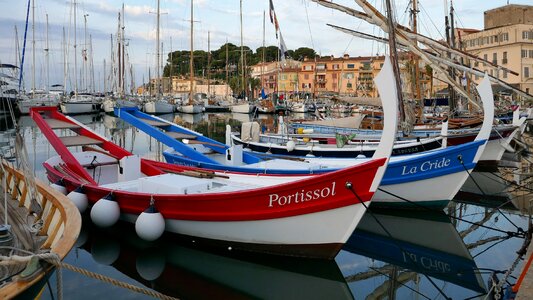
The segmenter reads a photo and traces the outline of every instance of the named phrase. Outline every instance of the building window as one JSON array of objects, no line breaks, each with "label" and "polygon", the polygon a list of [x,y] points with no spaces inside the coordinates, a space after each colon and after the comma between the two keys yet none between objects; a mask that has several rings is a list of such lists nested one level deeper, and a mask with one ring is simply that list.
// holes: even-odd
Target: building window
[{"label": "building window", "polygon": [[352,87],[352,83],[350,82],[348,82],[346,86],[347,86],[348,89],[351,89]]},{"label": "building window", "polygon": [[343,76],[345,79],[353,79],[354,77],[354,73],[344,73]]},{"label": "building window", "polygon": [[523,31],[522,34],[522,39],[529,39],[530,32],[528,31]]},{"label": "building window", "polygon": [[347,68],[350,69],[354,69],[355,68],[355,64],[347,64]]},{"label": "building window", "polygon": [[502,41],[508,41],[509,39],[509,34],[507,33],[503,33],[502,36]]},{"label": "building window", "polygon": [[502,63],[505,64],[507,63],[507,52],[505,51],[504,50],[503,55]]},{"label": "building window", "polygon": [[503,72],[503,77],[504,79],[508,77],[508,71],[504,69]]},{"label": "building window", "polygon": [[284,74],[281,76],[281,80],[287,80],[287,76],[288,75]]},{"label": "building window", "polygon": [[309,74],[304,74],[304,79],[308,80],[309,78]]},{"label": "building window", "polygon": [[[486,62],[488,59],[488,55],[486,54],[485,53],[483,57]],[[484,61],[483,65],[486,66],[486,64]]]},{"label": "building window", "polygon": [[532,58],[533,58],[533,50],[529,50],[529,57]]},{"label": "building window", "polygon": [[524,78],[529,78],[529,67],[524,67]]},{"label": "building window", "polygon": [[497,53],[493,53],[493,58],[492,62],[493,64],[497,64]]},{"label": "building window", "polygon": [[303,66],[303,68],[306,72],[307,71],[313,70],[313,66],[311,65],[307,65]]},{"label": "building window", "polygon": [[526,58],[527,56],[527,50],[521,50],[521,58]]},{"label": "building window", "polygon": [[337,79],[337,74],[335,73],[333,74],[332,75],[332,79]]}]

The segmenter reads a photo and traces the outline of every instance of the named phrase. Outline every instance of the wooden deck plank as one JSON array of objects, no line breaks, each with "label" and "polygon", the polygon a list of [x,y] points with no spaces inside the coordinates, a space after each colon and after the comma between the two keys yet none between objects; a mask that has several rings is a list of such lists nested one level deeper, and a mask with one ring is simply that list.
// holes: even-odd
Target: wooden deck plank
[{"label": "wooden deck plank", "polygon": [[144,122],[149,125],[159,127],[168,126],[169,124],[160,121],[147,119],[141,118],[138,119]]},{"label": "wooden deck plank", "polygon": [[196,136],[191,134],[187,134],[176,132],[171,131],[167,131],[164,133],[174,138],[175,139],[196,139]]},{"label": "wooden deck plank", "polygon": [[78,125],[63,121],[54,119],[44,119],[49,126],[53,129],[70,129],[81,128]]},{"label": "wooden deck plank", "polygon": [[64,137],[59,137],[60,139],[66,147],[76,146],[93,145],[99,145],[103,143],[103,142],[98,140],[83,136],[62,136]]}]

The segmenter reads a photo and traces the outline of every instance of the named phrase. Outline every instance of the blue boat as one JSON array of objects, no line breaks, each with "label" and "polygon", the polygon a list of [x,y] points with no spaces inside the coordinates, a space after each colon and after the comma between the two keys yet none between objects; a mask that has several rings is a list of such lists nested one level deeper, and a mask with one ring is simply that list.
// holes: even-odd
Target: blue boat
[{"label": "blue boat", "polygon": [[[482,154],[491,130],[494,111],[491,88],[488,81],[478,87],[482,96],[485,113],[483,126],[475,141],[459,145],[412,155],[398,156],[392,157],[381,184],[374,197],[373,205],[412,207],[430,206],[441,207],[446,206],[466,180]],[[297,161],[284,159],[277,156],[243,151],[237,147],[231,147],[173,123],[130,108],[122,108],[115,111],[116,115],[171,148],[163,153],[167,162],[218,171],[278,175],[303,175],[324,173],[368,160],[366,159],[345,159],[300,157]],[[205,150],[216,152],[216,156],[206,155]]]}]

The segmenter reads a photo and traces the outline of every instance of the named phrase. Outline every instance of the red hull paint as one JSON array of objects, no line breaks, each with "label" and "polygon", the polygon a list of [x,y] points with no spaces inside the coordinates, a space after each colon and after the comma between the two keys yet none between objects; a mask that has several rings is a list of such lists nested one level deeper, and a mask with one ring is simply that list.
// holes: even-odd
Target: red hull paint
[{"label": "red hull paint", "polygon": [[[314,213],[361,203],[353,191],[364,201],[370,201],[373,195],[369,190],[378,168],[385,163],[385,159],[378,159],[367,163],[323,175],[313,176],[300,181],[269,187],[236,192],[201,194],[175,195],[154,195],[155,205],[166,219],[205,221],[244,221],[273,219]],[[90,184],[84,184],[83,191],[88,197],[89,201],[92,205],[101,198],[112,192],[121,209],[121,213],[126,213],[138,215],[149,206],[152,194],[120,191],[116,191]],[[50,164],[45,164],[49,180],[54,183],[61,178],[69,191],[83,185],[80,181],[72,177],[68,177],[54,169]],[[347,182],[354,184],[352,190],[345,187]],[[310,194],[313,199],[307,200]]]}]

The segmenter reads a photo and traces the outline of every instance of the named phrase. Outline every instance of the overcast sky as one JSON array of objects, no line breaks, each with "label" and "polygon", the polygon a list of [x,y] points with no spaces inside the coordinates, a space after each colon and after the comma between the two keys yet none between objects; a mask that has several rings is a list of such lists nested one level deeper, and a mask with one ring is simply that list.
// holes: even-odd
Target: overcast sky
[{"label": "overcast sky", "polygon": [[[109,71],[110,49],[110,35],[117,32],[117,13],[125,2],[125,32],[129,43],[128,52],[134,70],[136,85],[148,80],[148,69],[155,75],[156,0],[77,0],[77,24],[78,68],[82,68],[81,50],[84,43],[84,14],[87,20],[87,36],[92,35],[96,88],[103,89],[103,62],[105,58]],[[275,10],[283,37],[288,48],[311,47],[321,54],[339,56],[346,53],[352,56],[362,56],[384,53],[385,47],[377,43],[361,40],[336,31],[325,24],[329,23],[377,35],[384,35],[378,29],[345,14],[325,8],[306,0],[273,0]],[[36,87],[43,87],[45,83],[44,53],[46,34],[46,13],[49,21],[50,65],[50,84],[63,83],[63,71],[62,32],[64,27],[70,44],[70,79],[68,85],[72,84],[74,59],[72,55],[74,42],[72,4],[67,0],[35,0]],[[194,15],[195,49],[208,50],[207,36],[209,31],[211,36],[211,49],[217,49],[227,41],[240,45],[239,0],[194,0]],[[190,41],[190,0],[161,0],[161,40],[165,57],[171,46],[173,50],[188,50]],[[15,25],[18,30],[18,44],[22,47],[27,4],[27,0],[0,0],[1,17],[0,22],[0,63],[16,63],[16,50]],[[254,50],[263,44],[263,12],[266,12],[266,23],[265,42],[267,46],[277,44],[274,28],[269,19],[268,0],[243,0],[243,42]],[[508,0],[455,0],[454,5],[456,12],[456,22],[459,27],[483,29],[483,11],[505,5]],[[419,31],[439,40],[444,34],[444,17],[446,0],[420,0]],[[24,71],[27,89],[31,88],[32,40],[31,9],[28,30]],[[410,0],[395,0],[394,5],[399,23],[408,25],[409,19],[407,8]],[[353,0],[335,0],[334,2],[361,10]],[[369,0],[378,10],[383,11],[382,0]],[[531,4],[531,0],[510,0],[510,4]]]}]

